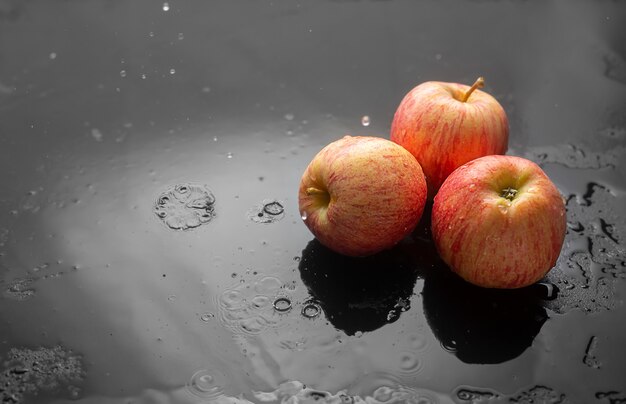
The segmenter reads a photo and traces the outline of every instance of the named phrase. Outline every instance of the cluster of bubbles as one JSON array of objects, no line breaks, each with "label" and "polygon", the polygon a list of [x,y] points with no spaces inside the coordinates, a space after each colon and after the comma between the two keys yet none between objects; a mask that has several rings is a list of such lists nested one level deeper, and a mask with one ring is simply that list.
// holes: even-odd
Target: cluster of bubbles
[{"label": "cluster of bubbles", "polygon": [[[170,228],[176,230],[185,230],[192,229],[209,222],[215,217],[215,198],[211,191],[205,186],[187,183],[183,183],[171,187],[159,195],[154,206],[154,214]],[[285,210],[282,202],[274,199],[267,199],[248,210],[247,215],[249,219],[257,223],[273,223],[284,218]]]},{"label": "cluster of bubbles", "polygon": [[4,288],[3,287],[2,295],[7,298],[14,300],[21,301],[27,300],[31,298],[35,295],[35,291],[32,287],[32,283],[34,282],[34,278],[26,277],[24,278],[17,278],[13,280]]},{"label": "cluster of bubbles", "polygon": [[254,397],[258,402],[267,403],[338,404],[396,404],[394,403],[436,404],[442,401],[435,393],[428,391],[409,388],[395,383],[378,387],[369,395],[364,396],[348,394],[345,390],[340,391],[334,394],[330,392],[318,390],[307,387],[302,383],[298,381],[291,381],[280,384],[277,389],[271,392],[255,392]]},{"label": "cluster of bubbles", "polygon": [[284,212],[284,208],[283,204],[279,201],[275,200],[264,200],[264,201],[252,208],[247,212],[247,216],[253,221],[257,223],[273,223],[281,219],[285,216]]},{"label": "cluster of bubbles", "polygon": [[12,348],[8,353],[3,363],[3,367],[0,376],[0,403],[21,403],[27,395],[47,394],[56,395],[66,394],[68,398],[75,399],[79,398],[80,389],[74,385],[81,383],[85,376],[80,357],[60,346],[51,348],[43,347],[33,349],[21,348]]},{"label": "cluster of bubbles", "polygon": [[[218,301],[219,318],[222,323],[235,332],[255,335],[270,327],[275,327],[285,319],[284,315],[293,311],[295,300],[294,296],[295,288],[293,284],[285,284],[278,278],[271,276],[265,276],[255,281],[247,283],[239,283],[232,287],[227,289],[219,296]],[[321,306],[314,300],[308,299],[300,304],[300,314],[305,318],[312,319],[319,317],[322,311]]]},{"label": "cluster of bubbles", "polygon": [[470,387],[462,386],[456,389],[455,394],[456,398],[461,402],[474,404],[500,402],[523,404],[542,403],[564,403],[568,402],[565,395],[549,387],[538,385],[532,387],[511,395],[505,395],[493,390],[487,389],[479,389]]},{"label": "cluster of bubbles", "polygon": [[185,230],[198,227],[203,224],[210,222],[215,216],[215,198],[210,190],[204,186],[187,183],[183,183],[172,187],[160,194],[154,206],[154,213],[170,228],[176,230]]}]

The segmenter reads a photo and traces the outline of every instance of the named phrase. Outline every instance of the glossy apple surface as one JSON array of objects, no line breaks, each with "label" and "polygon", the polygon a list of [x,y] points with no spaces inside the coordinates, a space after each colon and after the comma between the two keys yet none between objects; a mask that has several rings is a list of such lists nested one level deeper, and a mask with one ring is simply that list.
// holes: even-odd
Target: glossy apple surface
[{"label": "glossy apple surface", "polygon": [[374,137],[347,136],[324,147],[312,160],[302,176],[299,191],[299,208],[303,221],[320,242],[334,251],[351,256],[367,256],[391,247],[411,232],[421,218],[427,195],[426,182],[421,168],[414,156],[400,146],[386,139]]},{"label": "glossy apple surface", "polygon": [[508,147],[509,124],[505,111],[498,101],[489,94],[478,89],[483,86],[484,80],[480,77],[472,87],[463,84],[431,81],[423,83],[412,89],[403,99],[396,110],[391,126],[390,139],[404,147],[413,154],[420,163],[426,176],[430,199],[432,199],[443,182],[454,169],[471,160],[487,155],[504,154]]},{"label": "glossy apple surface", "polygon": [[520,157],[494,155],[476,159],[458,168],[444,182],[434,200],[431,225],[433,240],[441,257],[452,270],[470,283],[487,288],[520,288],[537,282],[555,265],[563,244],[566,228],[565,204],[559,191],[539,166],[529,160]]}]

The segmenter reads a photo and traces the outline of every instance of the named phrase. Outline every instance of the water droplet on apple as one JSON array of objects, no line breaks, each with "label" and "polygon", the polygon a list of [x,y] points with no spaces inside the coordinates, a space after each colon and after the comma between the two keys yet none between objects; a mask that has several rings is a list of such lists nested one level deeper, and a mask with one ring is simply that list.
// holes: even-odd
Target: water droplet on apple
[{"label": "water droplet on apple", "polygon": [[304,221],[306,221],[308,217],[306,212],[304,211],[302,212],[301,213],[301,219]]},{"label": "water droplet on apple", "polygon": [[370,117],[368,115],[364,115],[361,119],[361,122],[362,126],[366,127],[370,125]]},{"label": "water droplet on apple", "polygon": [[164,2],[166,3],[163,3],[162,7],[163,11],[168,11],[170,10],[170,6],[168,2]]}]

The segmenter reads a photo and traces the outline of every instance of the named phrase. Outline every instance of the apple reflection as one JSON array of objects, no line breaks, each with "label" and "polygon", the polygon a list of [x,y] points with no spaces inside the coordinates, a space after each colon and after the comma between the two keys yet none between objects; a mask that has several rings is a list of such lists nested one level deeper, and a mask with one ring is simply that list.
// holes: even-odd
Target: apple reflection
[{"label": "apple reflection", "polygon": [[349,335],[353,335],[357,332],[373,331],[398,319],[401,313],[409,309],[410,301],[419,272],[419,257],[412,241],[406,240],[389,250],[367,257],[349,257],[335,252],[322,245],[318,240],[312,239],[303,251],[299,266],[301,277],[313,298],[318,301],[328,320],[333,326]]},{"label": "apple reflection", "polygon": [[544,306],[545,300],[555,298],[556,288],[551,285],[537,284],[525,288],[509,290],[480,288],[464,281],[442,264],[441,268],[436,268],[427,275],[422,293],[425,316],[433,332],[444,348],[455,354],[463,362],[473,364],[495,364],[504,362],[520,356],[531,344],[548,317]]}]

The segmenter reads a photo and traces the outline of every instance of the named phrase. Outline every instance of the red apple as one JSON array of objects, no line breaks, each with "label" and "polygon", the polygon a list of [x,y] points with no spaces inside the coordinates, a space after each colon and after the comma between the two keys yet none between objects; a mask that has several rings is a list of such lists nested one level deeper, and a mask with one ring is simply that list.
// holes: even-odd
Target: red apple
[{"label": "red apple", "polygon": [[429,81],[421,84],[411,90],[402,100],[395,113],[391,126],[390,139],[404,147],[414,155],[420,163],[424,171],[428,185],[429,199],[432,199],[446,178],[454,169],[471,160],[487,155],[504,154],[508,147],[508,137],[509,129],[506,113],[496,99],[487,93],[476,88],[484,86],[484,80],[481,76],[471,87],[463,84]]},{"label": "red apple", "polygon": [[441,258],[455,272],[470,283],[487,288],[520,288],[537,282],[555,265],[563,244],[566,228],[565,204],[559,191],[539,166],[527,159],[511,156],[493,155],[476,159],[456,169],[445,181],[434,199],[431,225],[433,240]]},{"label": "red apple", "polygon": [[412,231],[420,219],[424,208],[427,192],[425,178],[419,163],[410,153],[400,146],[386,139],[374,137],[345,136],[323,148],[312,160],[302,176],[299,191],[299,208],[305,224],[322,244],[339,253],[351,256],[366,256],[392,247]]}]

